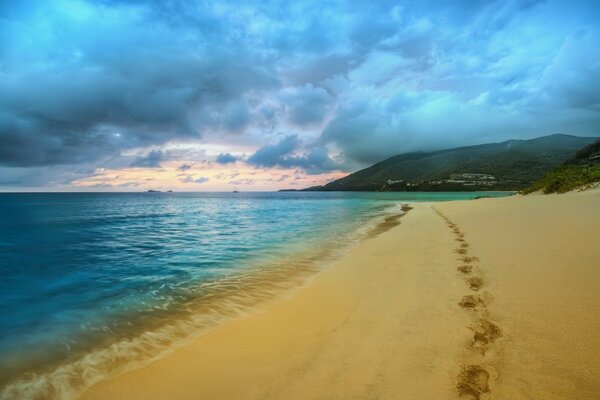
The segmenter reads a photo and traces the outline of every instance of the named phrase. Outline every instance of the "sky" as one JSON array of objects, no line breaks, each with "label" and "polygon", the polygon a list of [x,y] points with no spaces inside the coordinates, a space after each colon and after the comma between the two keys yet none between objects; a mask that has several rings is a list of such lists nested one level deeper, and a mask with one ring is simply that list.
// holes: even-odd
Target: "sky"
[{"label": "sky", "polygon": [[584,136],[600,136],[600,1],[555,0],[359,1],[220,1],[56,0],[18,1],[0,0],[0,191],[139,191],[148,189],[186,191],[272,190],[320,185],[396,154],[563,133]]}]

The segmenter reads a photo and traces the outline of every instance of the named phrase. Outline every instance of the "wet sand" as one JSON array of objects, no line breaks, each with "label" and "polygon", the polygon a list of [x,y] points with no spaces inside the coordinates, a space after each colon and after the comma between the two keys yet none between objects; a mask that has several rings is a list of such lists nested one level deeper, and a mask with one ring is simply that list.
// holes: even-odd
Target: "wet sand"
[{"label": "wet sand", "polygon": [[310,284],[256,312],[223,324],[149,365],[96,384],[83,394],[82,399],[449,399],[466,398],[526,399],[530,398],[559,399],[589,398],[600,393],[600,314],[600,190],[556,196],[532,196],[416,205],[405,217],[388,222],[388,226],[362,242],[314,278]]}]

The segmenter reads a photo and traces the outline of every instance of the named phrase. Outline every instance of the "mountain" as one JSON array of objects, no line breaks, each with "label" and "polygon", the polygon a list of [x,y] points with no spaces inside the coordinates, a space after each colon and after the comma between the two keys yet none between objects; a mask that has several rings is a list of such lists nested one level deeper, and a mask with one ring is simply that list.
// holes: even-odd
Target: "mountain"
[{"label": "mountain", "polygon": [[456,148],[431,152],[418,152],[396,155],[374,165],[322,186],[308,188],[302,190],[315,191],[391,191],[492,190],[519,190],[529,186],[553,168],[561,164],[571,157],[579,150],[597,138],[591,137],[580,137],[561,134],[556,134],[528,140],[509,140],[504,142]]},{"label": "mountain", "polygon": [[545,193],[564,193],[575,189],[588,187],[600,182],[600,138],[577,152],[574,156],[559,166],[546,173],[542,178],[525,190],[525,194],[541,190]]}]

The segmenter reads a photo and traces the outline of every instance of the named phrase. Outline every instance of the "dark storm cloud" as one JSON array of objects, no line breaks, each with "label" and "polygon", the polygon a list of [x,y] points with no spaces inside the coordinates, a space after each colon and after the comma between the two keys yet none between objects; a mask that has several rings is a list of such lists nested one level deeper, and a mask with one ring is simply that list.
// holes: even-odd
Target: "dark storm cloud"
[{"label": "dark storm cloud", "polygon": [[278,84],[275,76],[258,56],[228,43],[227,38],[220,38],[221,43],[209,40],[216,34],[212,28],[205,33],[176,18],[158,19],[161,13],[147,13],[148,5],[115,3],[112,9],[106,10],[93,3],[48,3],[3,6],[4,18],[0,24],[0,35],[11,39],[0,42],[2,60],[0,80],[0,164],[21,166],[75,163],[118,153],[122,149],[160,144],[176,138],[191,138],[201,136],[203,127],[202,112],[215,107],[232,107],[224,124],[231,130],[240,130],[248,120],[247,112],[239,103],[239,98],[247,91],[260,91]]},{"label": "dark storm cloud", "polygon": [[[339,168],[351,170],[399,153],[561,132],[597,136],[600,123],[600,28],[600,3],[594,1],[510,0],[456,2],[350,1],[302,1],[290,3],[217,1],[48,1],[40,2],[4,2],[0,10],[0,168],[6,172],[5,183],[28,179],[27,167],[53,184],[71,176],[60,168],[72,164],[94,171],[93,165],[152,167],[160,165],[165,143],[219,135],[221,143],[250,142],[260,148],[247,163],[262,167],[300,168],[312,173]],[[271,145],[274,132],[289,132],[290,126],[298,133]],[[135,160],[121,156],[124,151],[148,155]],[[335,149],[339,153],[332,157],[325,148]]]}]

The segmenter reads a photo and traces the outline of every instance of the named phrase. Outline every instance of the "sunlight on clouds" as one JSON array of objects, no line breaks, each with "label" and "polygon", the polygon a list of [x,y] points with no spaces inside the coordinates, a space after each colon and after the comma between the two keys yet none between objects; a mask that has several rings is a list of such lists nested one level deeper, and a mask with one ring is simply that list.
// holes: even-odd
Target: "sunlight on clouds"
[{"label": "sunlight on clouds", "polygon": [[[35,186],[42,190],[76,188],[127,190],[162,187],[183,190],[228,190],[255,182],[255,189],[299,186],[325,182],[340,171],[352,172],[397,154],[540,136],[557,132],[583,136],[598,135],[600,94],[599,39],[600,1],[533,0],[456,2],[390,2],[302,1],[284,6],[272,2],[218,0],[196,1],[124,1],[56,0],[32,2],[3,1],[0,11],[0,75],[0,145],[0,190]],[[225,174],[238,167],[239,177],[225,178]],[[200,160],[219,161],[208,169]],[[190,169],[177,170],[184,162]]]},{"label": "sunlight on clouds", "polygon": [[307,174],[300,169],[268,168],[256,168],[249,166],[242,162],[237,162],[223,165],[210,161],[169,161],[156,168],[97,169],[92,176],[74,181],[73,185],[82,189],[104,189],[112,191],[136,191],[152,189],[159,190],[192,191],[272,190],[285,189],[298,189],[316,185],[320,185],[341,177],[346,174],[338,171],[312,175]]}]

